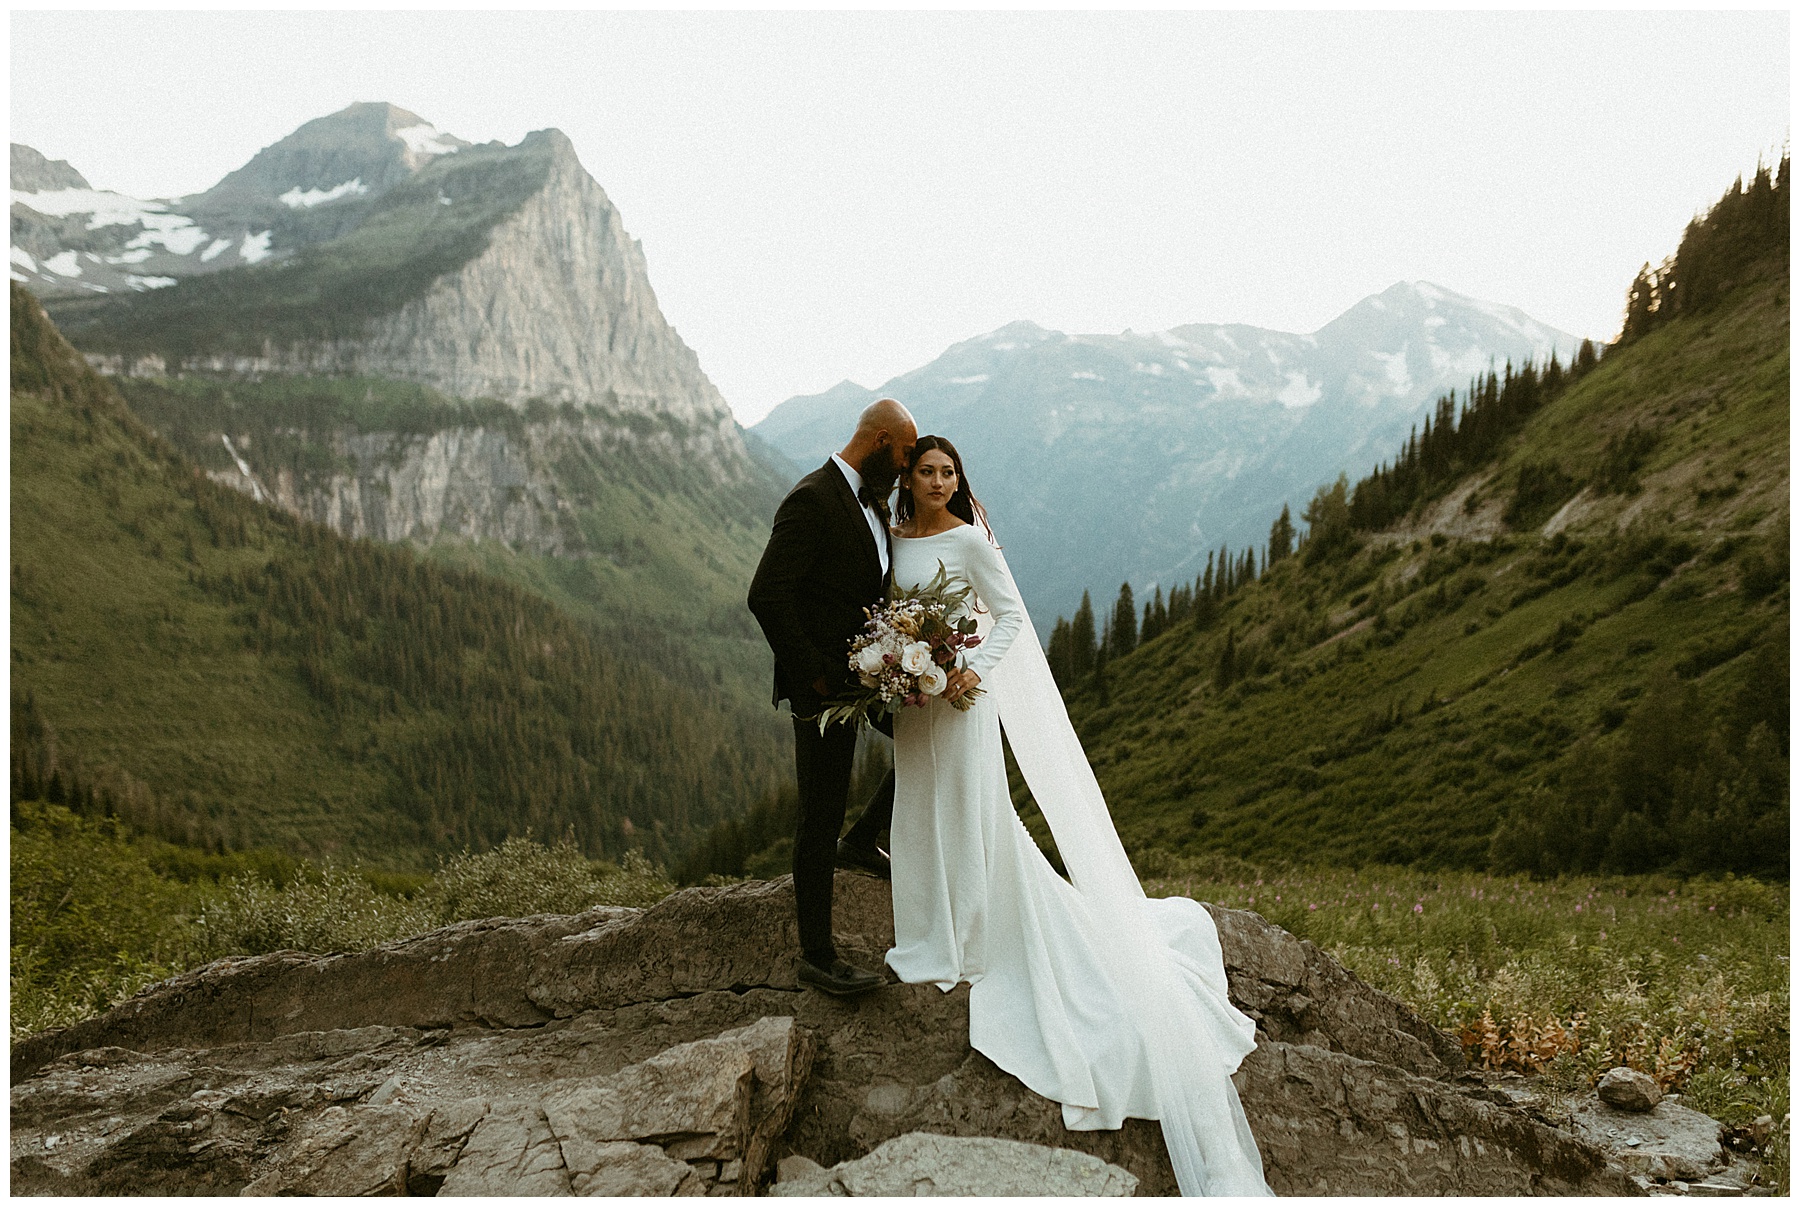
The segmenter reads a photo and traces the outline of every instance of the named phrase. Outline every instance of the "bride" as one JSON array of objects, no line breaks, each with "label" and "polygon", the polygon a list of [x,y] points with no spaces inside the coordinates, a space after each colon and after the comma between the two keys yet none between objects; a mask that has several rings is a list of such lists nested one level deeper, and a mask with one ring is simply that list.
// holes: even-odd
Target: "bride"
[{"label": "bride", "polygon": [[[890,829],[896,943],[885,960],[904,981],[950,988],[970,981],[970,1044],[1037,1093],[1062,1104],[1065,1126],[1075,1130],[1117,1129],[1126,1117],[1158,1119],[1183,1194],[1268,1195],[1261,1160],[1230,1077],[1255,1044],[1253,1023],[1229,1002],[1219,939],[1208,911],[1187,898],[1147,899],[1129,864],[1007,566],[949,440],[929,435],[918,439],[900,483],[892,570],[896,588],[923,584],[942,566],[974,585],[983,640],[951,675],[942,697],[894,716],[896,793]],[[1047,862],[1013,810],[1002,748],[1002,729],[1070,873],[1066,881]],[[967,712],[949,703],[980,687]]]}]

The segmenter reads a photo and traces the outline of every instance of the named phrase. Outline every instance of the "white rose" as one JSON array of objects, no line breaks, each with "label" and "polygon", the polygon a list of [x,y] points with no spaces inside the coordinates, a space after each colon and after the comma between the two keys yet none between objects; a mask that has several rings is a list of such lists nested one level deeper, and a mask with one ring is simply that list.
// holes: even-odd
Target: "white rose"
[{"label": "white rose", "polygon": [[943,693],[947,686],[947,676],[944,670],[939,666],[932,664],[918,676],[919,690],[924,694],[930,696],[937,696]]},{"label": "white rose", "polygon": [[855,661],[858,671],[872,675],[879,672],[884,666],[883,656],[884,652],[882,645],[878,642],[867,645],[857,653]]},{"label": "white rose", "polygon": [[927,667],[932,665],[930,645],[922,642],[914,642],[905,646],[901,654],[900,663],[903,670],[909,674],[918,675],[925,671]]}]

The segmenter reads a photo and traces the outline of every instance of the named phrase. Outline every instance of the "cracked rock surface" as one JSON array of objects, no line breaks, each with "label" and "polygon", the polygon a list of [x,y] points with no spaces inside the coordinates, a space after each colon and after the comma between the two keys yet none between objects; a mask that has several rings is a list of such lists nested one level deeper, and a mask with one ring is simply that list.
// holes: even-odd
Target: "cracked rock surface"
[{"label": "cracked rock surface", "polygon": [[[894,984],[860,999],[840,1000],[797,987],[791,884],[785,879],[679,892],[648,910],[601,908],[579,915],[464,923],[368,952],[324,957],[288,952],[216,963],[152,987],[103,1016],[13,1046],[12,1189],[16,1193],[746,1194],[766,1189],[777,1165],[828,1172],[913,1135],[1010,1140],[1070,1154],[1026,1158],[1071,1170],[1082,1152],[1135,1178],[1139,1195],[1176,1190],[1157,1124],[1133,1119],[1119,1132],[1066,1132],[1058,1109],[968,1047],[967,990]],[[1595,1145],[1455,1080],[1463,1062],[1456,1043],[1304,942],[1249,912],[1216,909],[1234,1001],[1259,1022],[1259,1045],[1235,1078],[1274,1189],[1284,1194],[1631,1194],[1640,1187]],[[893,937],[887,884],[840,872],[834,921],[845,958],[876,968]],[[953,1151],[915,1137],[900,1152]]]}]

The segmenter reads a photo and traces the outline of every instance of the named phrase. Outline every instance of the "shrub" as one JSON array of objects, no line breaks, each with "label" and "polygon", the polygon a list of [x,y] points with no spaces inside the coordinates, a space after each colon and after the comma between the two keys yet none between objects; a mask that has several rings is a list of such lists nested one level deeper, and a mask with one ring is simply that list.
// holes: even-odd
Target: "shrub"
[{"label": "shrub", "polygon": [[196,895],[188,886],[160,877],[112,820],[83,818],[59,805],[37,802],[14,803],[11,853],[11,1033],[14,1038],[48,1027],[69,1025],[184,967],[189,954],[188,926]]},{"label": "shrub", "polygon": [[384,895],[354,872],[332,865],[309,876],[302,876],[280,888],[250,874],[234,878],[204,903],[197,921],[195,947],[202,960],[287,950],[321,953],[359,951],[430,929],[436,920],[424,903]]},{"label": "shrub", "polygon": [[446,862],[422,896],[437,924],[480,918],[577,913],[597,905],[648,906],[674,890],[665,875],[636,852],[628,853],[619,867],[589,861],[570,843],[547,847],[528,838],[514,836],[491,851],[475,854],[466,852]]}]

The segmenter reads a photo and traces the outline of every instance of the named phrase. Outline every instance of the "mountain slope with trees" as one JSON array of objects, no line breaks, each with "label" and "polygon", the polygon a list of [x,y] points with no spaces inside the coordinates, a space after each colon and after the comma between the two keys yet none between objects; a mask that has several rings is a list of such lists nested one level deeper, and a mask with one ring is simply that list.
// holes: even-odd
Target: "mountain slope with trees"
[{"label": "mountain slope with trees", "polygon": [[569,834],[591,856],[637,848],[665,860],[698,828],[744,812],[786,767],[784,733],[773,711],[743,705],[658,628],[601,630],[506,582],[424,560],[406,548],[345,538],[220,486],[144,425],[56,332],[30,294],[15,284],[12,295],[12,799],[51,801],[119,815],[148,833],[215,849],[264,845],[308,855],[339,853],[381,864],[424,866],[434,853],[489,846],[528,829],[545,838]]},{"label": "mountain slope with trees", "polygon": [[1431,425],[1354,487],[1343,479],[1317,492],[1300,535],[1284,511],[1263,550],[1219,551],[1196,583],[1138,608],[1127,587],[1111,610],[1091,604],[1055,627],[1051,651],[1075,720],[1129,847],[1153,867],[1160,851],[1306,863],[1395,863],[1556,872],[1727,871],[1785,878],[1788,858],[1788,161],[1735,188],[1688,230],[1676,255],[1633,287],[1623,333],[1602,359],[1586,348],[1574,364],[1513,365],[1440,402]]}]

